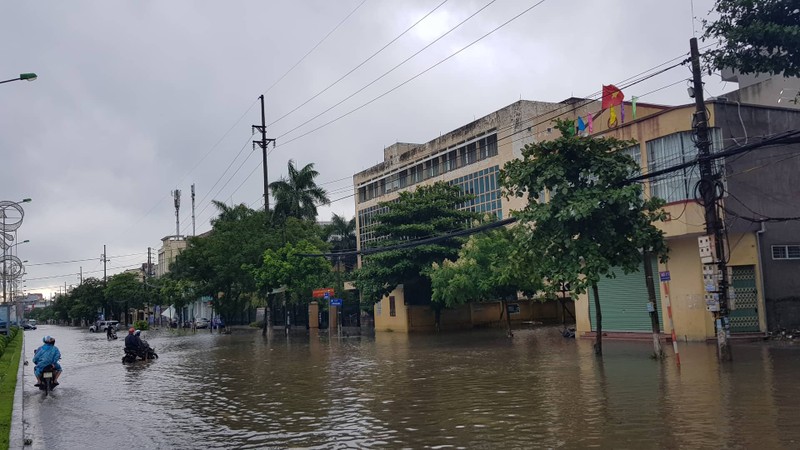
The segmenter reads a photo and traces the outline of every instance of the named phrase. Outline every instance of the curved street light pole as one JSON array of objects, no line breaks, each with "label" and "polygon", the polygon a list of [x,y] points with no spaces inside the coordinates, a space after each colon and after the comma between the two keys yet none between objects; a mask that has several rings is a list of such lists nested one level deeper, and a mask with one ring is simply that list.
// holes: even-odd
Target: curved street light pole
[{"label": "curved street light pole", "polygon": [[39,77],[34,73],[22,73],[18,78],[8,79],[9,80],[0,81],[0,84],[9,83],[9,82],[25,80],[28,81],[33,81],[37,79]]}]

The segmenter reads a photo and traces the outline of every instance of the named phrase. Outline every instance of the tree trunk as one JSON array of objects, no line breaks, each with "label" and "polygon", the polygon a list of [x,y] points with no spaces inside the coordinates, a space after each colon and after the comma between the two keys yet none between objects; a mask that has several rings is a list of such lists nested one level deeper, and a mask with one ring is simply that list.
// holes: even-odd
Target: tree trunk
[{"label": "tree trunk", "polygon": [[595,308],[596,316],[596,340],[594,346],[595,355],[601,357],[602,355],[602,317],[599,298],[598,288],[596,283],[592,284],[592,288],[594,299]]},{"label": "tree trunk", "polygon": [[653,336],[654,356],[657,359],[661,359],[664,355],[660,339],[660,328],[658,316],[655,288],[652,266],[650,261],[651,255],[649,251],[645,250],[643,254],[646,283],[648,294],[648,308],[650,317]]}]

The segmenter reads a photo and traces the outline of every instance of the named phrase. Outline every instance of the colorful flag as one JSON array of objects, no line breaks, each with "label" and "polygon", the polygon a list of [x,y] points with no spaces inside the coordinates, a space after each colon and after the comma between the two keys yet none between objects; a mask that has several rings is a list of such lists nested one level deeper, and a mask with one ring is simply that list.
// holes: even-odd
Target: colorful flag
[{"label": "colorful flag", "polygon": [[624,97],[624,95],[620,89],[613,85],[603,85],[602,90],[602,108],[605,109],[613,106],[622,104]]},{"label": "colorful flag", "polygon": [[579,116],[577,120],[577,127],[579,132],[581,133],[585,131],[586,127],[586,126],[582,118],[582,117]]},{"label": "colorful flag", "polygon": [[620,123],[623,124],[624,124],[625,118],[625,106],[623,102],[620,106]]},{"label": "colorful flag", "polygon": [[588,128],[588,132],[591,133],[593,132],[593,115],[594,114],[590,113],[587,116]]},{"label": "colorful flag", "polygon": [[608,121],[608,127],[611,128],[617,126],[617,115],[614,107],[612,104],[609,109],[610,113]]},{"label": "colorful flag", "polygon": [[636,120],[636,107],[638,99],[638,97],[634,96],[631,99],[633,120]]}]

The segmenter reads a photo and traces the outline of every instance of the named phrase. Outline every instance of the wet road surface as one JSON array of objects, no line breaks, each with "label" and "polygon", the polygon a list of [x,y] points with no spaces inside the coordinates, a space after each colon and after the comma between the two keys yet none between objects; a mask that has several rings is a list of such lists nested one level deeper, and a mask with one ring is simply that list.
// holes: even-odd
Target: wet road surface
[{"label": "wet road surface", "polygon": [[796,408],[800,393],[800,345],[773,343],[736,344],[732,366],[718,367],[714,345],[692,344],[681,346],[682,369],[678,370],[671,359],[662,365],[648,358],[652,344],[608,341],[602,365],[592,356],[591,341],[563,339],[556,328],[521,330],[509,341],[501,329],[467,333],[413,336],[383,332],[374,337],[329,338],[327,332],[309,335],[302,333],[286,339],[279,331],[267,341],[255,330],[236,330],[233,335],[147,333],[145,337],[161,357],[157,361],[122,365],[123,331],[117,341],[108,342],[103,333],[91,334],[85,329],[45,326],[26,333],[26,359],[30,360],[43,335],[56,336],[65,371],[56,390],[47,399],[33,386],[33,364],[25,367],[24,409],[26,437],[33,439],[32,449],[159,448],[597,448],[800,448],[800,414]]}]

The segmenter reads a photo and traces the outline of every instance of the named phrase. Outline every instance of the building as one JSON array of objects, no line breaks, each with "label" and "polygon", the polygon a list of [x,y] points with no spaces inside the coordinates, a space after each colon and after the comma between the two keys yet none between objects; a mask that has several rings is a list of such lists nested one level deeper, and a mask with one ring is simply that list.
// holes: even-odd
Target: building
[{"label": "building", "polygon": [[[722,217],[727,227],[726,252],[735,296],[731,303],[731,332],[735,334],[762,332],[780,327],[796,327],[800,324],[800,226],[797,221],[780,219],[800,217],[800,188],[792,181],[800,168],[799,145],[762,148],[720,160],[724,190]],[[704,340],[716,337],[713,317],[706,307],[704,283],[697,238],[705,235],[704,209],[695,199],[695,186],[700,177],[697,165],[650,180],[644,186],[645,195],[666,199],[667,221],[658,225],[665,232],[670,250],[668,263],[652,261],[654,272],[669,273],[669,281],[662,282],[657,290],[658,310],[663,324],[667,314],[666,304],[660,303],[669,288],[676,334],[684,340]],[[643,174],[694,160],[698,154],[693,139],[691,118],[696,106],[692,104],[668,109],[594,134],[638,141],[638,145],[628,150],[640,164]],[[710,117],[709,125],[713,152],[759,141],[764,137],[800,127],[800,111],[790,108],[745,104],[718,98],[706,102]],[[643,271],[631,274],[616,273],[616,278],[600,280],[599,287],[603,317],[603,331],[629,333],[652,331],[647,310],[647,294]],[[576,301],[577,330],[584,335],[594,329],[594,304],[587,295]],[[661,328],[670,331],[668,324]]]},{"label": "building", "polygon": [[156,273],[156,277],[160,277],[168,273],[171,265],[177,257],[187,246],[187,241],[185,236],[177,235],[170,235],[161,239],[162,245],[158,252],[158,262],[155,267]]},{"label": "building", "polygon": [[[478,212],[492,215],[499,219],[509,217],[510,211],[524,207],[526,200],[521,198],[503,199],[498,181],[499,172],[506,162],[521,156],[522,149],[526,144],[555,137],[559,133],[552,128],[552,121],[557,118],[572,118],[600,110],[599,102],[571,98],[558,103],[521,100],[423,144],[397,143],[384,149],[384,162],[354,175],[357,246],[359,250],[374,244],[379,237],[373,231],[375,215],[381,211],[380,202],[391,201],[398,197],[399,192],[439,181],[450,183],[477,197],[462,207]],[[401,286],[375,306],[375,329],[409,330],[428,329],[433,326],[432,313],[429,307],[418,305],[419,299],[409,298]],[[483,324],[484,311],[495,306],[478,305],[455,313],[459,317],[452,320],[465,324]],[[636,111],[642,116],[665,110],[663,106],[639,103]],[[532,311],[529,315],[522,313],[511,317],[515,320],[532,320],[537,313],[535,309],[520,304],[520,311]],[[608,127],[601,119],[595,122],[598,132]],[[633,117],[633,105],[625,104],[626,115]],[[500,322],[497,314],[491,313],[492,321]]]}]

